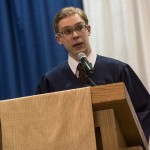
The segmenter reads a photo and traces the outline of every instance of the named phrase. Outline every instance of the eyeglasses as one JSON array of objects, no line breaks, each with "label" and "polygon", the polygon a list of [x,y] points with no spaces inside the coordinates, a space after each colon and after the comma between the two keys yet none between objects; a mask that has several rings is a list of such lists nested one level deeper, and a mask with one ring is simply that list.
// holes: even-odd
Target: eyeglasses
[{"label": "eyeglasses", "polygon": [[69,27],[63,30],[62,32],[58,33],[57,34],[65,38],[66,39],[70,39],[72,37],[73,33],[74,30],[80,37],[85,31],[85,29],[89,26],[87,25],[79,25],[73,28]]}]

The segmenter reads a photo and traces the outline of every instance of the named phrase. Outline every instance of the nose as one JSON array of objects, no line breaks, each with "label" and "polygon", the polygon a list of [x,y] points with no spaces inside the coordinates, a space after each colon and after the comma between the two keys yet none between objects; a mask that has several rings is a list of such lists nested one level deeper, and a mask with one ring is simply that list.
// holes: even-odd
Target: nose
[{"label": "nose", "polygon": [[72,36],[74,38],[78,38],[79,37],[78,33],[74,30],[73,29]]}]

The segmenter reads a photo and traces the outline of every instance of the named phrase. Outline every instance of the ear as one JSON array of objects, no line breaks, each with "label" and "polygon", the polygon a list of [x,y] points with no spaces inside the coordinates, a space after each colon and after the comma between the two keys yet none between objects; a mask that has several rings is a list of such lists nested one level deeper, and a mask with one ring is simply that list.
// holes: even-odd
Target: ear
[{"label": "ear", "polygon": [[61,44],[59,45],[63,44],[60,36],[56,34],[55,37],[55,38],[58,43],[59,44]]},{"label": "ear", "polygon": [[87,26],[88,36],[92,35],[91,34],[91,29],[90,25]]}]

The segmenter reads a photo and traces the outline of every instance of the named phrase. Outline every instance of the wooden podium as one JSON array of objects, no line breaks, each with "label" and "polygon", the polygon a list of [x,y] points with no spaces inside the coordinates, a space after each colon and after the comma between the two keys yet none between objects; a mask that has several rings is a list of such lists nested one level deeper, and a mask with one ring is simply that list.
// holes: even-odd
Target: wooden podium
[{"label": "wooden podium", "polygon": [[46,149],[55,150],[77,150],[75,149],[85,150],[148,150],[148,145],[142,129],[139,122],[125,87],[123,83],[117,83],[115,84],[111,84],[99,86],[83,88],[51,93],[32,96],[1,101],[0,102],[0,150],[42,150]]}]

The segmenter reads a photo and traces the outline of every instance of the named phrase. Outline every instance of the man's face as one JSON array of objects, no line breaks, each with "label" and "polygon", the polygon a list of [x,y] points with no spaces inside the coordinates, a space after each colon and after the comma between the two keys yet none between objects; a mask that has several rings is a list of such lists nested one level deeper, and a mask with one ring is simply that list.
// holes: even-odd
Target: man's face
[{"label": "man's face", "polygon": [[57,35],[55,36],[57,41],[59,44],[63,44],[68,51],[71,57],[72,57],[77,60],[77,57],[78,53],[82,52],[86,54],[88,57],[89,53],[90,55],[91,49],[89,42],[89,36],[91,32],[90,26],[86,26],[86,25],[83,19],[77,14],[75,14],[75,15],[67,17],[61,20],[60,21],[58,25],[60,35]]}]

